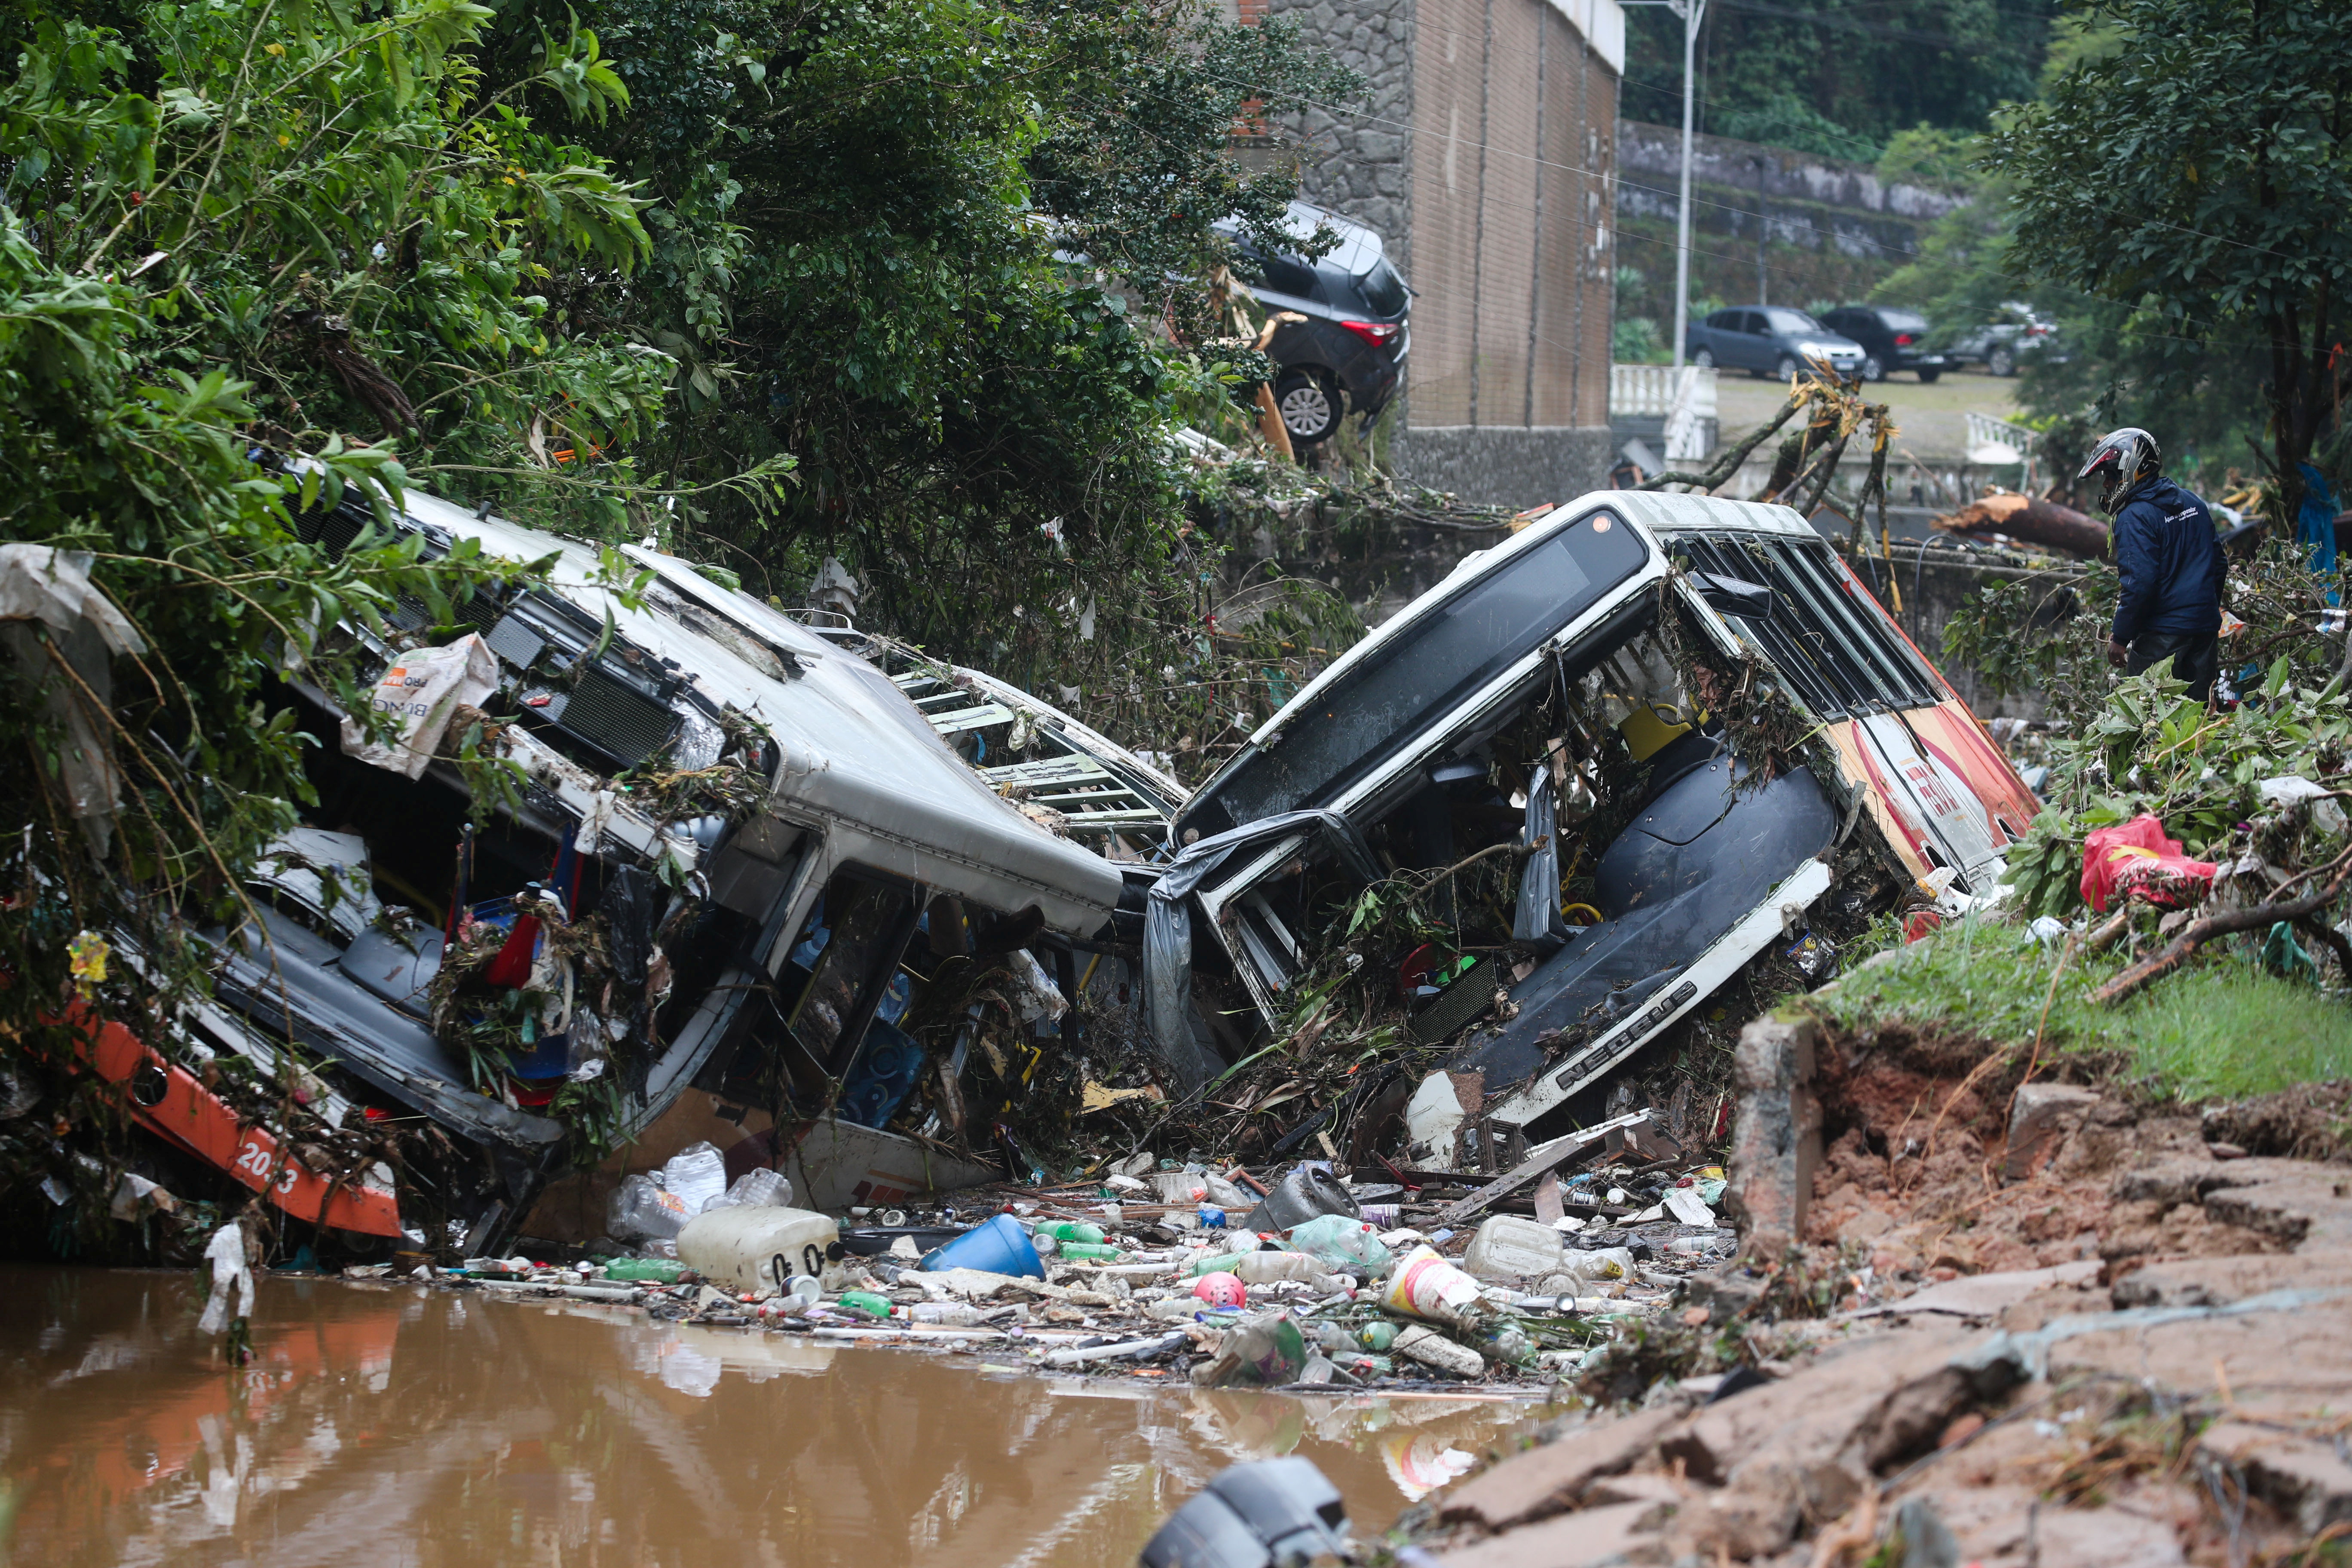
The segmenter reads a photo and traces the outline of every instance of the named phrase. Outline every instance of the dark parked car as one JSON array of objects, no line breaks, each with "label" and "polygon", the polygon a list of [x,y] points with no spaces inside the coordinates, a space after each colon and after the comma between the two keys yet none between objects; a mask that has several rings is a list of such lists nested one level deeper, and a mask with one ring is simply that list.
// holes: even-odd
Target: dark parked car
[{"label": "dark parked car", "polygon": [[1935,383],[1948,363],[1947,357],[1926,348],[1929,327],[1924,317],[1913,311],[1864,305],[1843,306],[1822,316],[1822,325],[1859,344],[1864,353],[1860,370],[1864,382],[1878,382],[1898,370],[1913,370],[1922,384]]},{"label": "dark parked car", "polygon": [[2057,346],[2055,323],[2035,312],[2030,305],[2013,301],[2003,304],[1997,320],[1957,335],[1945,348],[1946,358],[1955,368],[1966,363],[1981,362],[1990,374],[2002,377],[2014,376],[2021,361],[2032,355],[2063,361],[2064,355]]},{"label": "dark parked car", "polygon": [[1304,203],[1292,203],[1286,226],[1304,241],[1325,225],[1340,236],[1339,246],[1313,262],[1287,253],[1264,254],[1241,237],[1229,221],[1217,227],[1235,243],[1244,270],[1262,274],[1252,289],[1267,310],[1294,311],[1308,319],[1279,327],[1267,349],[1278,370],[1274,388],[1276,407],[1295,445],[1314,445],[1328,438],[1349,412],[1375,418],[1399,387],[1409,339],[1410,288],[1384,257],[1381,237],[1371,229]]},{"label": "dark parked car", "polygon": [[1840,375],[1853,375],[1859,370],[1864,353],[1858,344],[1832,331],[1802,310],[1782,307],[1745,307],[1718,310],[1687,327],[1685,356],[1698,366],[1741,369],[1786,380],[1798,373],[1809,360],[1826,362]]}]

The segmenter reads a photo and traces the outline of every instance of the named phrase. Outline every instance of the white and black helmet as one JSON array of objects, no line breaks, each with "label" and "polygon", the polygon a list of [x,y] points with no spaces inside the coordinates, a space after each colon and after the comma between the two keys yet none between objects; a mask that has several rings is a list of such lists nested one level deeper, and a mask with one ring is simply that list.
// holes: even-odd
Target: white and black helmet
[{"label": "white and black helmet", "polygon": [[2077,477],[2077,483],[2095,473],[2103,475],[2099,508],[2112,514],[2142,482],[2159,476],[2162,456],[2156,439],[2144,429],[2125,426],[2106,434],[2093,448]]}]

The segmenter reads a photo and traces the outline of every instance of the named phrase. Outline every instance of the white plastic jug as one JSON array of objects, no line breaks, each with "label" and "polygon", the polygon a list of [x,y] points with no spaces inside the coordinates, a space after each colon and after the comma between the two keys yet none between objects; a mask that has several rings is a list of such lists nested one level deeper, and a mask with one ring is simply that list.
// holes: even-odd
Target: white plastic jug
[{"label": "white plastic jug", "polygon": [[689,1220],[677,1237],[679,1260],[715,1283],[740,1290],[782,1290],[795,1275],[823,1274],[827,1249],[839,1240],[836,1222],[824,1215],[787,1207],[734,1205],[710,1210]]},{"label": "white plastic jug", "polygon": [[1560,1268],[1563,1250],[1560,1235],[1546,1223],[1508,1215],[1493,1215],[1480,1224],[1466,1249],[1462,1266],[1468,1273],[1486,1280],[1507,1281],[1538,1278]]}]

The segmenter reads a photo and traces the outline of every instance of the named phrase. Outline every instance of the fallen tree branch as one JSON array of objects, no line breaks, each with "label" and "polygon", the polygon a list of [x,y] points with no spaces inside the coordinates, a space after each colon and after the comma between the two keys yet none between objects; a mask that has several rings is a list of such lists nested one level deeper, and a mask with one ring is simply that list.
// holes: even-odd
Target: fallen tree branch
[{"label": "fallen tree branch", "polygon": [[1635,488],[1644,490],[1659,489],[1671,483],[1680,483],[1710,491],[1729,479],[1756,447],[1774,433],[1811,399],[1809,393],[1802,391],[1792,393],[1774,416],[1719,458],[1702,474],[1689,474],[1671,469],[1646,480]]},{"label": "fallen tree branch", "polygon": [[2352,877],[2352,850],[2334,863],[2337,875],[2322,891],[2299,900],[2273,902],[2204,917],[2189,924],[2174,942],[2161,952],[2123,972],[2094,993],[2093,1000],[2110,1006],[2180,966],[2206,942],[2218,936],[2302,921],[2331,904]]},{"label": "fallen tree branch", "polygon": [[1939,531],[1964,533],[1999,532],[2029,543],[2089,559],[2104,559],[2109,552],[2109,528],[2089,514],[2039,498],[2015,493],[2001,493],[1979,498],[1931,523]]}]

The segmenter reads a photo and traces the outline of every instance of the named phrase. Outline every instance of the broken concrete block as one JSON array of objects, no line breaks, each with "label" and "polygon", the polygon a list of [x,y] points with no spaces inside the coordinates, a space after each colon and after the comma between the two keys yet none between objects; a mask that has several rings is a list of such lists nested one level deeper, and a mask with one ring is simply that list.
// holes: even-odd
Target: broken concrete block
[{"label": "broken concrete block", "polygon": [[2209,1307],[2227,1304],[2278,1289],[2294,1288],[2352,1288],[2352,1250],[2327,1250],[2283,1254],[2258,1254],[2223,1258],[2175,1259],[2147,1264],[2115,1282],[2109,1295],[2114,1307],[2120,1310],[2147,1307]]},{"label": "broken concrete block", "polygon": [[2224,1180],[2203,1194],[2204,1207],[2210,1220],[2251,1229],[2288,1247],[2316,1246],[2334,1248],[2352,1246],[2352,1173],[2339,1168],[2279,1159],[2251,1159],[2219,1166]]},{"label": "broken concrete block", "polygon": [[1802,1238],[1814,1173],[1821,1160],[1821,1111],[1812,1090],[1818,1029],[1813,1020],[1767,1016],[1749,1023],[1742,1031],[1735,1058],[1735,1087],[1738,1097],[1726,1202],[1744,1226],[1743,1252],[1751,1257],[1774,1258]]},{"label": "broken concrete block", "polygon": [[2347,1464],[2333,1443],[2242,1422],[2222,1421],[2207,1429],[2199,1439],[2199,1447],[2237,1467],[2251,1491],[2294,1519],[2305,1537],[2315,1536],[2331,1526],[2352,1525],[2352,1464]]},{"label": "broken concrete block", "polygon": [[1547,1568],[1592,1568],[1631,1561],[1672,1511],[1671,1504],[1647,1499],[1570,1514],[1494,1539],[1482,1541],[1444,1552],[1438,1560],[1446,1568],[1524,1568],[1539,1563]]},{"label": "broken concrete block", "polygon": [[1592,1480],[1627,1470],[1648,1455],[1661,1435],[1676,1423],[1677,1412],[1661,1408],[1599,1422],[1573,1430],[1557,1441],[1508,1458],[1454,1490],[1442,1507],[1440,1516],[1444,1521],[1473,1524],[1492,1532],[1571,1508]]},{"label": "broken concrete block", "polygon": [[2013,1098],[2003,1173],[2005,1182],[2027,1180],[2046,1168],[2067,1137],[2079,1129],[2091,1109],[2101,1098],[2096,1090],[2079,1085],[2043,1082],[2023,1084]]}]

